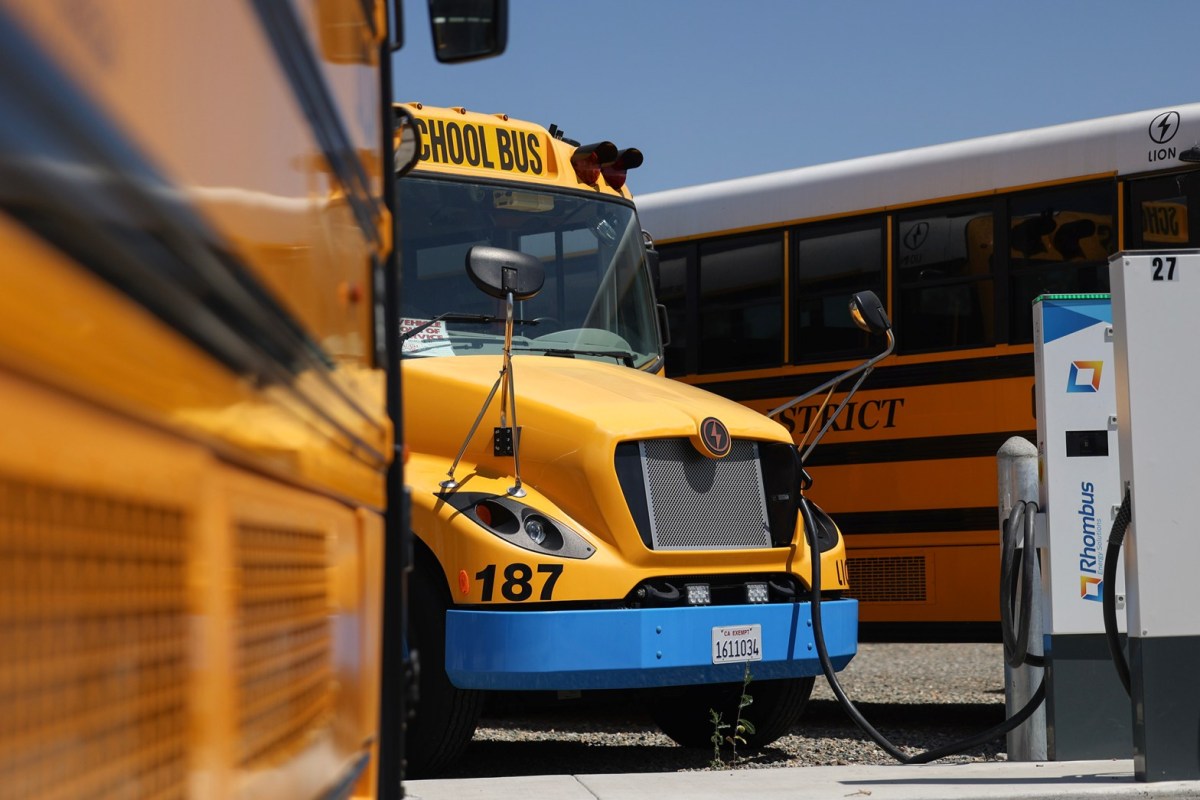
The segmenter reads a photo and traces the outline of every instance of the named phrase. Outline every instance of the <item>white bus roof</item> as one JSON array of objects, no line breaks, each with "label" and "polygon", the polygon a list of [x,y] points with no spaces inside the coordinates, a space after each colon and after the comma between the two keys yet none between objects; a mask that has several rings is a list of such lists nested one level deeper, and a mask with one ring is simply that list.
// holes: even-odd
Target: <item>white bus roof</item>
[{"label": "white bus roof", "polygon": [[670,240],[694,235],[754,228],[814,218],[868,211],[1090,176],[1134,174],[1180,166],[1179,154],[1200,143],[1200,102],[1002,134],[641,195],[636,199],[642,226],[657,240]]}]

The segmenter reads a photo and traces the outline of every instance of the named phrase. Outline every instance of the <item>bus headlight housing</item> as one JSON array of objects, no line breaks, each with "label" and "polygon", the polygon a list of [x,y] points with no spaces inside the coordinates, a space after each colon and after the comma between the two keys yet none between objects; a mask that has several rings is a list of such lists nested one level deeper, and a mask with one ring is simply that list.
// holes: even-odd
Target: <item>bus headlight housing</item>
[{"label": "bus headlight housing", "polygon": [[580,534],[564,523],[507,495],[457,491],[441,495],[443,500],[490,533],[519,548],[564,558],[586,559],[595,553],[595,548]]}]

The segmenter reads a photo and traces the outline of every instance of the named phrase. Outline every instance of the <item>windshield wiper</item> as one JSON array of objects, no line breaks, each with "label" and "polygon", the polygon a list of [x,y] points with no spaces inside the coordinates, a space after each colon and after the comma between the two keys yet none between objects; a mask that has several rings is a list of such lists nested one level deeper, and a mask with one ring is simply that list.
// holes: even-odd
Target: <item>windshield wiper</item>
[{"label": "windshield wiper", "polygon": [[[445,312],[401,334],[401,342],[405,341],[440,321],[476,323],[484,324],[504,321],[504,317],[488,315],[453,312]],[[536,320],[513,319],[514,324],[535,325],[540,323]]]},{"label": "windshield wiper", "polygon": [[613,358],[629,367],[634,367],[634,354],[628,351],[616,350],[602,350],[532,347],[521,347],[521,351],[539,352],[551,356],[574,358],[578,356],[589,356]]}]

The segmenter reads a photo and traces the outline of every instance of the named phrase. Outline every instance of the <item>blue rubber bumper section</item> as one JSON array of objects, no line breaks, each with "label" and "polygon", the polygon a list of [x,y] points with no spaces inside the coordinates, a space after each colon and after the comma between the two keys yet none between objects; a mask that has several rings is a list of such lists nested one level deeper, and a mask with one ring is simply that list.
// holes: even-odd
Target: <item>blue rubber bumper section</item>
[{"label": "blue rubber bumper section", "polygon": [[[730,606],[595,610],[515,611],[448,610],[447,614],[446,667],[451,683],[460,688],[499,690],[573,690],[630,688],[741,681],[744,673],[743,663],[713,664],[712,628],[760,624],[762,637],[762,660],[749,662],[755,680],[816,676],[822,673],[815,645],[809,603]],[[858,603],[854,599],[821,601],[821,610],[827,650],[836,671],[845,667],[857,651]]]}]

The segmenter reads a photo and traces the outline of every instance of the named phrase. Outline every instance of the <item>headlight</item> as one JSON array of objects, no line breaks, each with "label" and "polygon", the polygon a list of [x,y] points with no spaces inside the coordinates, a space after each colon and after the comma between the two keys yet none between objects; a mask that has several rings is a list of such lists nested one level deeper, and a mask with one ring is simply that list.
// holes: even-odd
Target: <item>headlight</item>
[{"label": "headlight", "polygon": [[537,545],[542,545],[546,540],[548,535],[547,530],[550,527],[549,522],[540,516],[531,514],[527,516],[524,522],[524,528],[526,533],[532,542]]}]

